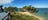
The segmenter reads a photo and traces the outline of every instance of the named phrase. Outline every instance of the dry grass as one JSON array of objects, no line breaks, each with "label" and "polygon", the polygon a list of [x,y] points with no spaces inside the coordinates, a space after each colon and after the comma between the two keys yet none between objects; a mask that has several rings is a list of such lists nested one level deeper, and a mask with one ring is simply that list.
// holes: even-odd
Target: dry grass
[{"label": "dry grass", "polygon": [[12,18],[11,16],[11,20],[39,20],[39,19],[32,16],[31,16],[24,14],[17,12],[18,13],[14,12],[16,13],[12,12],[11,11]]}]

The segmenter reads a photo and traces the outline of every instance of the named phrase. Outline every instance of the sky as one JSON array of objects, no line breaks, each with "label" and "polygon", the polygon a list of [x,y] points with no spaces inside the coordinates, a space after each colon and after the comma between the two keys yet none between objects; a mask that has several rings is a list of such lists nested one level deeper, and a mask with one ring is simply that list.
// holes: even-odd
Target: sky
[{"label": "sky", "polygon": [[0,5],[3,5],[3,7],[7,7],[12,6],[16,7],[21,8],[24,6],[28,6],[31,5],[34,7],[39,8],[48,8],[48,0],[0,0]]}]

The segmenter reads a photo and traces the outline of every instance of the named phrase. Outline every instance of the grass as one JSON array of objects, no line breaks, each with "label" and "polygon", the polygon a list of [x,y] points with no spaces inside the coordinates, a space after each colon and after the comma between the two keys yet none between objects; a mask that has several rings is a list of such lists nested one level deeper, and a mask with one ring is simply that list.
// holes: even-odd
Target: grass
[{"label": "grass", "polygon": [[12,18],[11,16],[11,20],[40,20],[37,18],[32,16],[26,15],[24,13],[24,15],[20,13],[15,13],[17,12],[13,13],[15,12],[11,12]]}]

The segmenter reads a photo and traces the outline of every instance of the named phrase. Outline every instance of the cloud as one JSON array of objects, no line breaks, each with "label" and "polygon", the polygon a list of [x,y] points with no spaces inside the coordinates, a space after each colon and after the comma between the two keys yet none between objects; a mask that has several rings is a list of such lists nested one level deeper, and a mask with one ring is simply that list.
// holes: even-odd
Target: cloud
[{"label": "cloud", "polygon": [[13,1],[15,0],[0,0],[0,4],[2,5],[3,4],[7,4],[12,2]]}]

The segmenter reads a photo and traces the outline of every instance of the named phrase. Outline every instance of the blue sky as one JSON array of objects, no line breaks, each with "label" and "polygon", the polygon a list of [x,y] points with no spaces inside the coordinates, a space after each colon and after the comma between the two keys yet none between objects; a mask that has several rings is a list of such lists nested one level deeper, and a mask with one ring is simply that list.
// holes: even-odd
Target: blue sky
[{"label": "blue sky", "polygon": [[12,0],[14,1],[10,1],[10,3],[5,4],[7,3],[1,5],[4,5],[4,7],[13,6],[17,6],[15,7],[21,8],[26,5],[26,6],[31,5],[37,8],[48,8],[48,0]]}]

